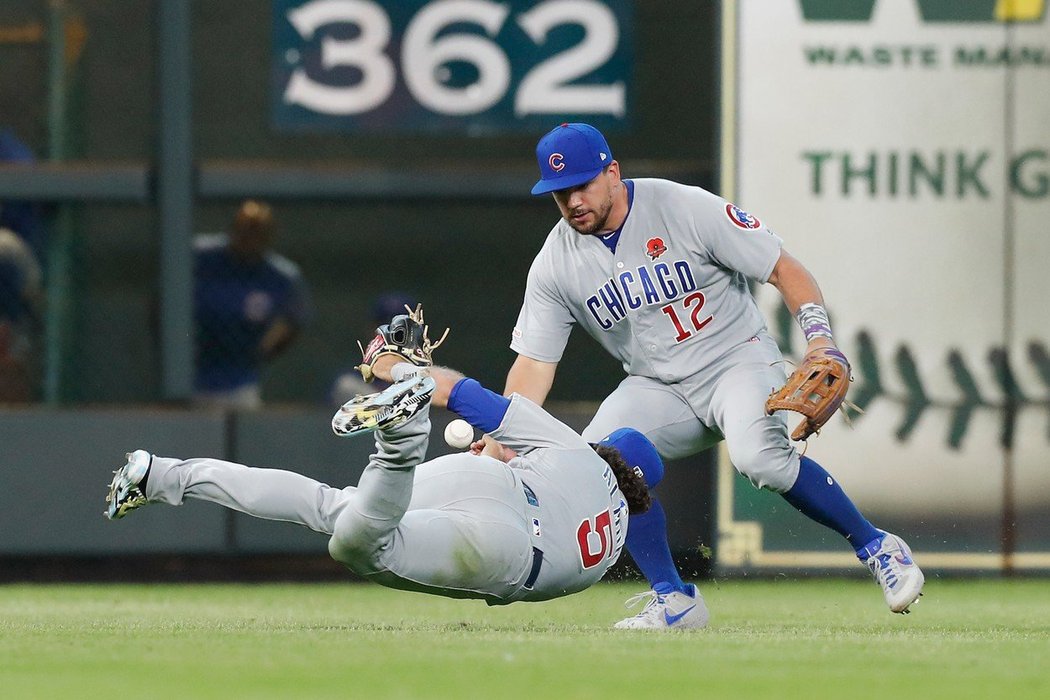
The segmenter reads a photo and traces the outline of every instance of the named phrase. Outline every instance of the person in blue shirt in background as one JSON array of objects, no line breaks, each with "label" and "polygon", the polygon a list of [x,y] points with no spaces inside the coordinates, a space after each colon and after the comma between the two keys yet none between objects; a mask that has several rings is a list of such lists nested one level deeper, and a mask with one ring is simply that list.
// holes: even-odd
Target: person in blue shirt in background
[{"label": "person in blue shirt in background", "polygon": [[308,289],[296,264],[271,250],[276,228],[271,206],[255,200],[246,200],[240,205],[227,235],[201,235],[194,242],[196,353],[194,405],[230,409],[254,409],[261,406],[260,371],[263,364],[277,356],[291,345],[312,314]]},{"label": "person in blue shirt in background", "polygon": [[[0,403],[26,403],[36,399],[39,388],[39,349],[44,294],[42,285],[46,243],[43,208],[37,201],[9,200],[0,201]],[[29,164],[37,162],[33,150],[10,129],[0,127],[0,163]]]},{"label": "person in blue shirt in background", "polygon": [[[0,227],[15,233],[28,245],[37,261],[42,264],[45,259],[45,231],[43,223],[43,213],[41,205],[35,202],[18,200],[7,200],[0,203]],[[33,164],[36,160],[33,150],[10,129],[0,127],[0,163]]]},{"label": "person in blue shirt in background", "polygon": [[43,302],[42,277],[39,265],[29,245],[13,231],[0,225],[0,403],[26,403],[34,399],[37,392],[37,364],[33,361],[37,353],[41,319],[40,312]]}]

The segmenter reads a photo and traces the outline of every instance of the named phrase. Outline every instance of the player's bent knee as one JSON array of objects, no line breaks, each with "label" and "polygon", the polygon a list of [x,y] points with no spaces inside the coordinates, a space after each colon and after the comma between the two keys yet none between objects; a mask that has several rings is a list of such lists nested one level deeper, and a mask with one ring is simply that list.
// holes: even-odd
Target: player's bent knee
[{"label": "player's bent knee", "polygon": [[383,542],[373,523],[348,507],[337,519],[334,531],[328,543],[329,555],[335,560],[362,575],[376,572],[382,568],[379,561]]},{"label": "player's bent knee", "polygon": [[374,573],[381,569],[378,559],[379,550],[371,545],[365,546],[363,542],[334,534],[329,540],[328,545],[330,556],[336,561],[360,575],[366,575]]},{"label": "player's bent knee", "polygon": [[788,445],[783,446],[766,446],[758,449],[744,450],[729,448],[730,459],[737,471],[747,478],[754,486],[780,493],[790,489],[797,478],[799,467],[799,459],[796,452]]}]

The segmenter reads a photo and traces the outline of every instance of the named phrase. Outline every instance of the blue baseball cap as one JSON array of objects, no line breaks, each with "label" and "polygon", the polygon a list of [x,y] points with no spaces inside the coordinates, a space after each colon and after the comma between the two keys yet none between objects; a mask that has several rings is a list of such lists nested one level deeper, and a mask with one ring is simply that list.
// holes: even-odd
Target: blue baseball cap
[{"label": "blue baseball cap", "polygon": [[649,489],[655,487],[662,479],[664,471],[664,464],[653,443],[640,432],[631,428],[620,428],[601,440],[599,444],[613,447],[618,450],[628,465],[635,470],[640,470]]},{"label": "blue baseball cap", "polygon": [[591,180],[613,161],[613,155],[604,136],[592,126],[582,123],[563,123],[543,136],[537,144],[536,152],[541,178],[530,191],[534,196],[581,185]]}]

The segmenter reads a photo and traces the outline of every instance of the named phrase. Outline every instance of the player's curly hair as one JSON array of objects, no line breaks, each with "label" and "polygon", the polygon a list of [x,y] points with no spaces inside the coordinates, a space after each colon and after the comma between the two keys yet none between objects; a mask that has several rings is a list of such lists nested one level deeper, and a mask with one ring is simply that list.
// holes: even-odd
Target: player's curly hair
[{"label": "player's curly hair", "polygon": [[647,512],[651,505],[651,498],[648,487],[641,473],[630,467],[616,448],[601,444],[593,444],[593,448],[599,456],[609,464],[627,503],[629,514],[635,515]]}]

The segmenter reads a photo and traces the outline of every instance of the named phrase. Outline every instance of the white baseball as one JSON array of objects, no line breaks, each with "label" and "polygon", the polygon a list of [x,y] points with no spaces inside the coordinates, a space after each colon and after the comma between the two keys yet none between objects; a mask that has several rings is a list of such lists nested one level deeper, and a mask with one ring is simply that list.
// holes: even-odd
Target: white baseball
[{"label": "white baseball", "polygon": [[458,449],[463,449],[468,447],[474,440],[474,430],[472,426],[462,419],[455,419],[446,426],[444,433],[444,439],[449,446]]}]

